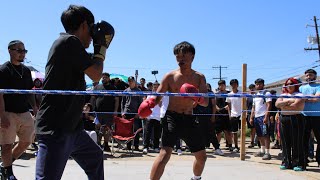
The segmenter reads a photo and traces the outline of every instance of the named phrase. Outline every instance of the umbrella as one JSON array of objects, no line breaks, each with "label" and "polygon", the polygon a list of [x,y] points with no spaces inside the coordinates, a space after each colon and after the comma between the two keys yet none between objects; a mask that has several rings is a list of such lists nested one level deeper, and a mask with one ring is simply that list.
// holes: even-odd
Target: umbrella
[{"label": "umbrella", "polygon": [[128,76],[127,76],[120,74],[111,73],[110,75],[110,79],[118,78],[127,83],[128,83]]},{"label": "umbrella", "polygon": [[42,81],[43,81],[45,77],[44,73],[42,73],[38,71],[31,71],[32,79],[34,80],[38,78],[39,79]]}]

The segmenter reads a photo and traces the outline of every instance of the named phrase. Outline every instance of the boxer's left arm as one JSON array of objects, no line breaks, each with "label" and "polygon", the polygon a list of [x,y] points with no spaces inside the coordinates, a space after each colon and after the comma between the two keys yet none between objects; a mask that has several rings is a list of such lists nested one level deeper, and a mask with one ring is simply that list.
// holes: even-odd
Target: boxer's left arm
[{"label": "boxer's left arm", "polygon": [[[162,80],[156,92],[159,93],[166,93],[169,89],[169,79],[170,75],[169,73],[165,75]],[[150,98],[155,98],[155,103],[156,105],[159,104],[162,99],[162,96],[154,96]]]}]

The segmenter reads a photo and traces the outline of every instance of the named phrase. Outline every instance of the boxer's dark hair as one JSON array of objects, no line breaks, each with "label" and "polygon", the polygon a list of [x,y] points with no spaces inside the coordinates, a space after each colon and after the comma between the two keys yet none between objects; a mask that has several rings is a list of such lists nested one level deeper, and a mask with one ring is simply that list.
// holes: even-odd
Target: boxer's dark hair
[{"label": "boxer's dark hair", "polygon": [[191,52],[194,56],[195,54],[195,49],[193,45],[186,41],[184,41],[180,43],[175,46],[173,51],[174,55],[176,55],[180,53],[181,51],[184,55],[185,54],[189,52]]},{"label": "boxer's dark hair", "polygon": [[89,10],[85,7],[84,6],[70,5],[67,10],[64,11],[61,16],[61,21],[63,25],[66,32],[73,32],[77,30],[84,21],[87,21],[88,25],[90,26],[94,24],[94,17],[90,10]]}]

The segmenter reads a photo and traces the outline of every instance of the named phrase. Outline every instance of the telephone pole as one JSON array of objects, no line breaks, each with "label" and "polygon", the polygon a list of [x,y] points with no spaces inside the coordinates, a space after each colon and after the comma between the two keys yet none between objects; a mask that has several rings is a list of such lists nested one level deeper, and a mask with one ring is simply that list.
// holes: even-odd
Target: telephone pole
[{"label": "telephone pole", "polygon": [[[318,47],[316,48],[305,48],[303,49],[307,51],[310,50],[318,50],[319,58],[320,61],[320,49],[319,36],[318,29],[317,20],[316,16],[314,16],[314,20],[313,18],[315,25],[314,25],[316,32],[316,42]],[[307,25],[307,27],[309,26],[314,27],[311,25]],[[311,44],[313,44],[312,42]]]},{"label": "telephone pole", "polygon": [[219,69],[219,78],[212,78],[214,79],[218,79],[221,80],[226,78],[224,77],[222,77],[221,72],[222,72],[222,68],[226,69],[228,67],[223,67],[220,65],[221,66],[211,67],[214,69]]}]

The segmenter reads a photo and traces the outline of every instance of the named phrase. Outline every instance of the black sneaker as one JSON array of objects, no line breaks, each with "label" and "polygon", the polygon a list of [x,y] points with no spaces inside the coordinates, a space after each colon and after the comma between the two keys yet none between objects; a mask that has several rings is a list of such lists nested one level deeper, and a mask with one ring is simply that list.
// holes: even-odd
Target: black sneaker
[{"label": "black sneaker", "polygon": [[235,147],[233,150],[233,152],[238,153],[240,152],[240,148],[239,147]]},{"label": "black sneaker", "polygon": [[4,167],[1,166],[0,169],[1,169],[0,172],[0,176],[1,180],[17,180],[17,179],[13,174],[9,175],[7,171]]},{"label": "black sneaker", "polygon": [[276,144],[272,146],[271,149],[280,149],[280,148],[279,144]]},{"label": "black sneaker", "polygon": [[192,176],[191,180],[197,180],[201,180],[201,177],[196,179],[194,179]]},{"label": "black sneaker", "polygon": [[234,148],[232,147],[228,147],[228,150],[231,152],[233,152]]},{"label": "black sneaker", "polygon": [[111,150],[109,146],[107,145],[105,145],[103,149],[105,150],[103,151],[110,152],[111,152]]},{"label": "black sneaker", "polygon": [[38,151],[38,145],[37,147],[36,143],[32,143],[31,146],[35,151]]},{"label": "black sneaker", "polygon": [[255,144],[254,146],[254,143],[252,143],[247,147],[250,148],[254,148]]}]

